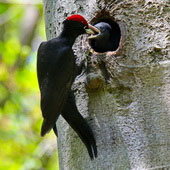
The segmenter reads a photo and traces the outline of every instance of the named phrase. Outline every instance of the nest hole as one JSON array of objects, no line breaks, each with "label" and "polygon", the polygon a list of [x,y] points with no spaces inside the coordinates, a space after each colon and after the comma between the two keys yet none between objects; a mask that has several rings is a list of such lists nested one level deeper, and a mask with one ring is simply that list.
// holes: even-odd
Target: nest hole
[{"label": "nest hole", "polygon": [[112,17],[108,16],[103,17],[99,16],[99,18],[94,18],[94,22],[92,19],[91,23],[94,27],[97,23],[103,22],[107,23],[111,26],[112,30],[111,34],[110,35],[109,44],[111,45],[106,44],[108,43],[103,43],[101,40],[102,46],[102,48],[98,46],[96,46],[96,40],[94,39],[89,39],[89,43],[91,47],[95,52],[102,53],[112,51],[116,51],[118,48],[120,43],[121,35],[121,31],[118,23],[114,21],[114,19]]}]

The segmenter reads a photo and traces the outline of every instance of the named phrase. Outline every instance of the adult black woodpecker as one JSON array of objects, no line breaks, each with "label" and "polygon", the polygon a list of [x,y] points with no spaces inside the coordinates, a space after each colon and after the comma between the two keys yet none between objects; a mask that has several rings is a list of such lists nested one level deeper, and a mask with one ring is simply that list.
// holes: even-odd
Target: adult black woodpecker
[{"label": "adult black woodpecker", "polygon": [[[47,133],[53,128],[56,132],[56,122],[60,114],[63,113],[65,119],[69,121],[68,123],[75,129],[77,121],[82,118],[78,113],[79,113],[75,108],[75,103],[69,100],[68,94],[71,88],[71,86],[75,78],[76,70],[75,56],[73,52],[72,47],[74,43],[76,38],[80,35],[85,33],[92,34],[96,31],[99,32],[99,30],[92,26],[88,24],[86,20],[82,16],[78,15],[74,15],[67,17],[63,24],[63,29],[61,33],[58,37],[45,42],[41,43],[38,50],[37,61],[37,73],[39,85],[41,96],[41,109],[43,117],[43,121],[41,129],[41,136],[43,136]],[[88,142],[89,148],[91,148],[96,147],[94,136],[89,126],[88,130],[94,144]],[[64,109],[67,105],[73,109],[77,111],[75,112],[68,113],[68,110]],[[94,148],[91,152],[95,154],[90,157],[92,158],[97,155],[97,150]],[[74,116],[77,119],[75,124],[74,120]],[[78,132],[82,130],[75,131],[80,135],[82,135]],[[69,105],[72,103],[72,106]],[[82,140],[84,143],[86,142]]]},{"label": "adult black woodpecker", "polygon": [[119,30],[113,30],[115,29],[119,29],[116,27],[112,28],[111,25],[105,22],[100,22],[94,25],[94,27],[98,28],[100,31],[100,33],[95,35],[90,36],[89,39],[89,43],[93,49],[97,52],[102,52],[113,51],[118,48],[117,41],[121,40],[120,39],[120,35],[119,34],[115,34],[115,33],[121,31]]}]

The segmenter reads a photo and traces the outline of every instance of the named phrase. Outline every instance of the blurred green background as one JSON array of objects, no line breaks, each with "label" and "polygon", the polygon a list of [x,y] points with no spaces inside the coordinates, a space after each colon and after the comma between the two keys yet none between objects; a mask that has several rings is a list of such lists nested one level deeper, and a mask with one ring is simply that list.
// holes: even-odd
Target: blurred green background
[{"label": "blurred green background", "polygon": [[45,40],[45,32],[43,10],[42,2],[37,0],[32,1],[30,0],[0,0],[0,170],[58,170],[58,160],[56,139],[53,133],[51,133],[43,138],[40,137],[40,129],[42,120],[39,103],[40,99],[36,73],[36,57],[37,49],[41,41]]}]

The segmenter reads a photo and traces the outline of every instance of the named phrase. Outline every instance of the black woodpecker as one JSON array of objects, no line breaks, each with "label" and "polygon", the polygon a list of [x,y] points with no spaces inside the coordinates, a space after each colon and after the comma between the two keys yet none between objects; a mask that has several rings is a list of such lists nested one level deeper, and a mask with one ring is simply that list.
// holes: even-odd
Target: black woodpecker
[{"label": "black woodpecker", "polygon": [[98,28],[100,31],[100,33],[96,35],[93,35],[89,37],[89,43],[93,49],[97,52],[101,52],[112,51],[114,50],[114,45],[113,36],[112,37],[113,32],[112,28],[108,23],[104,22],[100,22],[94,25],[94,27]]},{"label": "black woodpecker", "polygon": [[[37,61],[37,73],[39,85],[41,96],[41,109],[44,120],[43,121],[41,129],[41,136],[43,136],[47,133],[52,129],[57,132],[56,126],[56,122],[60,114],[65,118],[73,129],[77,132],[81,139],[85,144],[91,158],[92,159],[97,156],[97,152],[95,140],[92,132],[90,128],[78,111],[74,101],[74,97],[68,97],[73,95],[70,89],[73,82],[75,78],[76,73],[76,69],[75,56],[73,52],[72,47],[76,39],[79,35],[87,33],[89,34],[93,34],[100,31],[98,29],[88,24],[86,20],[82,16],[78,15],[74,15],[67,17],[63,24],[63,29],[61,33],[58,37],[45,42],[41,43],[38,50]],[[70,106],[71,112],[65,108]],[[87,127],[87,133],[83,132]],[[90,135],[88,137],[82,135],[86,135]],[[85,124],[81,125],[81,123],[82,122]],[[91,150],[89,149],[91,146]]]}]

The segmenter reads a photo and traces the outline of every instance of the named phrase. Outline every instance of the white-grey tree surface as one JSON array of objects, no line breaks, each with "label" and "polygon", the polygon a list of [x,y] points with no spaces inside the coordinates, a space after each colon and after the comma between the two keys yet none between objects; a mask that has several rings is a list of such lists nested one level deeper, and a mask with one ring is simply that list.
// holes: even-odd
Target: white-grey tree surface
[{"label": "white-grey tree surface", "polygon": [[77,58],[77,63],[84,59],[87,69],[85,73],[77,77],[73,86],[76,96],[76,100],[78,108],[81,113],[86,119],[94,131],[98,149],[98,157],[91,162],[85,147],[78,137],[65,121],[61,117],[57,123],[59,134],[58,143],[60,166],[60,170],[131,170],[170,169],[170,0],[44,0],[44,4],[46,27],[47,39],[55,38],[61,32],[63,19],[72,14],[78,14],[82,15],[92,24],[104,18],[109,18],[119,24],[121,32],[121,38],[118,49],[114,52],[96,53],[92,50],[88,43],[87,34],[78,38],[74,47]]}]

